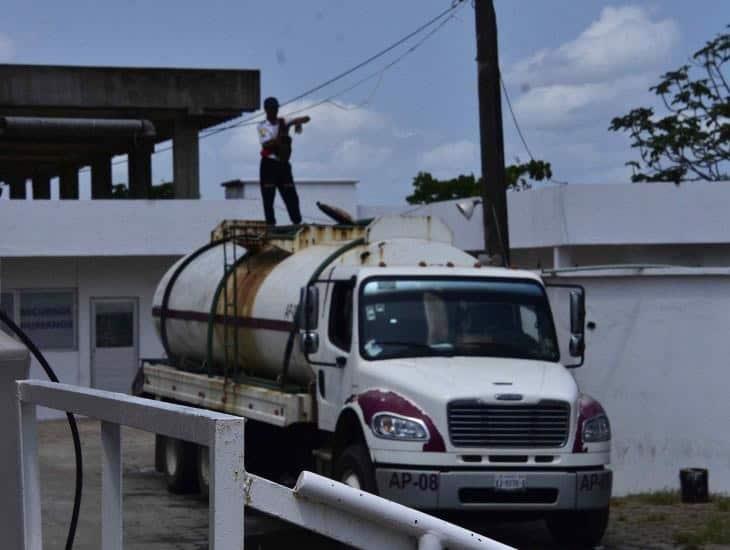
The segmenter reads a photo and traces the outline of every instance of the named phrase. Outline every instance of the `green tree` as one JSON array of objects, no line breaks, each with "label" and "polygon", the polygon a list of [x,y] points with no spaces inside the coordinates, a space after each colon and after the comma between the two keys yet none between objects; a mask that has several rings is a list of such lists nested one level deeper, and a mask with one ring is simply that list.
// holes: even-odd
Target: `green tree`
[{"label": "green tree", "polygon": [[[475,196],[480,195],[482,182],[481,177],[478,181],[473,174],[467,175],[460,175],[455,178],[444,180],[435,179],[429,172],[419,172],[412,182],[414,190],[406,199],[409,204],[424,204],[441,201]],[[549,180],[552,176],[550,163],[539,160],[532,160],[527,163],[508,165],[505,170],[507,189],[518,191],[531,188],[530,180],[536,181]]]},{"label": "green tree", "polygon": [[[174,190],[172,182],[163,182],[158,185],[151,185],[149,199],[174,199]],[[130,196],[128,186],[125,184],[119,183],[113,185],[111,197],[113,199],[128,199]]]},{"label": "green tree", "polygon": [[725,32],[710,41],[701,49],[694,53],[689,63],[663,75],[660,82],[649,90],[660,97],[666,110],[665,116],[657,115],[652,107],[641,107],[611,121],[610,130],[628,132],[632,139],[631,146],[639,150],[640,160],[625,163],[633,169],[632,182],[646,182],[717,181],[728,180],[728,162],[730,158],[730,77],[727,72],[727,65],[730,58],[730,34]]}]

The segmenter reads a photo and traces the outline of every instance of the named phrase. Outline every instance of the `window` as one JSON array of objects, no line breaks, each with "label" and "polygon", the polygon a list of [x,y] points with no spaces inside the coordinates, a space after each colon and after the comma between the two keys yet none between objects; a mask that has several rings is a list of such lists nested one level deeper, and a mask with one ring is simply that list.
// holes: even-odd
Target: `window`
[{"label": "window", "polygon": [[335,282],[333,287],[330,311],[329,327],[328,331],[330,341],[336,346],[344,351],[349,351],[351,347],[352,327],[352,308],[353,286],[351,282]]},{"label": "window", "polygon": [[[15,321],[15,313],[14,308],[15,298],[13,293],[5,292],[0,293],[0,310],[8,316],[11,320]],[[0,321],[0,329],[10,334],[10,330]]]},{"label": "window", "polygon": [[134,347],[134,303],[130,302],[110,302],[108,303],[97,303],[95,306],[95,344],[97,348],[129,348]]},{"label": "window", "polygon": [[368,360],[423,356],[474,356],[519,358],[558,362],[559,357],[554,328],[546,295],[542,286],[535,282],[518,279],[448,278],[431,278],[427,277],[397,278],[371,278],[362,285],[360,301],[360,335],[361,355]]},{"label": "window", "polygon": [[20,326],[40,349],[71,350],[76,349],[76,314],[75,293],[71,291],[20,291]]}]

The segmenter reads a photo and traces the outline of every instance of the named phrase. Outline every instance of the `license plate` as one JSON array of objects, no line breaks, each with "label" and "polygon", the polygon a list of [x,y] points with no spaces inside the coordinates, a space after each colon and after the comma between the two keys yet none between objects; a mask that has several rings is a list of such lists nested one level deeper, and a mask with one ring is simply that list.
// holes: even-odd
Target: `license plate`
[{"label": "license plate", "polygon": [[527,487],[527,483],[526,476],[514,474],[497,474],[495,477],[495,490],[500,491],[524,491]]}]

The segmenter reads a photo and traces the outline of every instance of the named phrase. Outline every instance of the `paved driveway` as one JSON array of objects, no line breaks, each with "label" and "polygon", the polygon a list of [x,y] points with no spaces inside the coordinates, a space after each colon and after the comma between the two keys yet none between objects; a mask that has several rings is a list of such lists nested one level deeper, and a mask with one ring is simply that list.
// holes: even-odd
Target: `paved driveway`
[{"label": "paved driveway", "polygon": [[[167,492],[163,477],[154,471],[154,437],[150,434],[124,427],[122,434],[124,473],[124,526],[125,550],[199,550],[207,547],[208,505],[196,497],[172,495]],[[63,548],[73,500],[74,476],[74,460],[70,434],[64,420],[42,423],[39,428],[44,530],[44,547],[49,550]],[[80,427],[84,456],[84,494],[75,550],[98,550],[100,542],[100,438],[98,421],[81,420]],[[248,513],[246,521],[247,547],[259,550],[283,548],[339,548],[335,543],[255,513]],[[521,549],[559,550],[551,542],[548,534],[540,520],[526,523],[503,522],[478,526],[486,535]],[[647,539],[614,514],[604,548],[610,550],[645,548],[672,548],[658,540]]]}]

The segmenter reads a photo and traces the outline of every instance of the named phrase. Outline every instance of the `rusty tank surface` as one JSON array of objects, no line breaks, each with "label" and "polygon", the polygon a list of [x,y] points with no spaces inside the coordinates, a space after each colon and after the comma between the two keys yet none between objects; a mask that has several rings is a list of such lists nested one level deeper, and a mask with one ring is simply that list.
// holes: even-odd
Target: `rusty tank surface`
[{"label": "rusty tank surface", "polygon": [[306,225],[294,227],[270,228],[257,221],[224,221],[212,232],[210,243],[182,258],[170,268],[160,281],[153,300],[153,315],[159,335],[171,364],[180,369],[226,375],[234,380],[258,378],[274,383],[289,382],[306,388],[315,375],[299,350],[296,320],[300,288],[317,279],[326,277],[326,271],[334,266],[372,266],[474,265],[473,257],[453,247],[451,231],[439,220],[429,217],[384,217],[362,225]]}]

